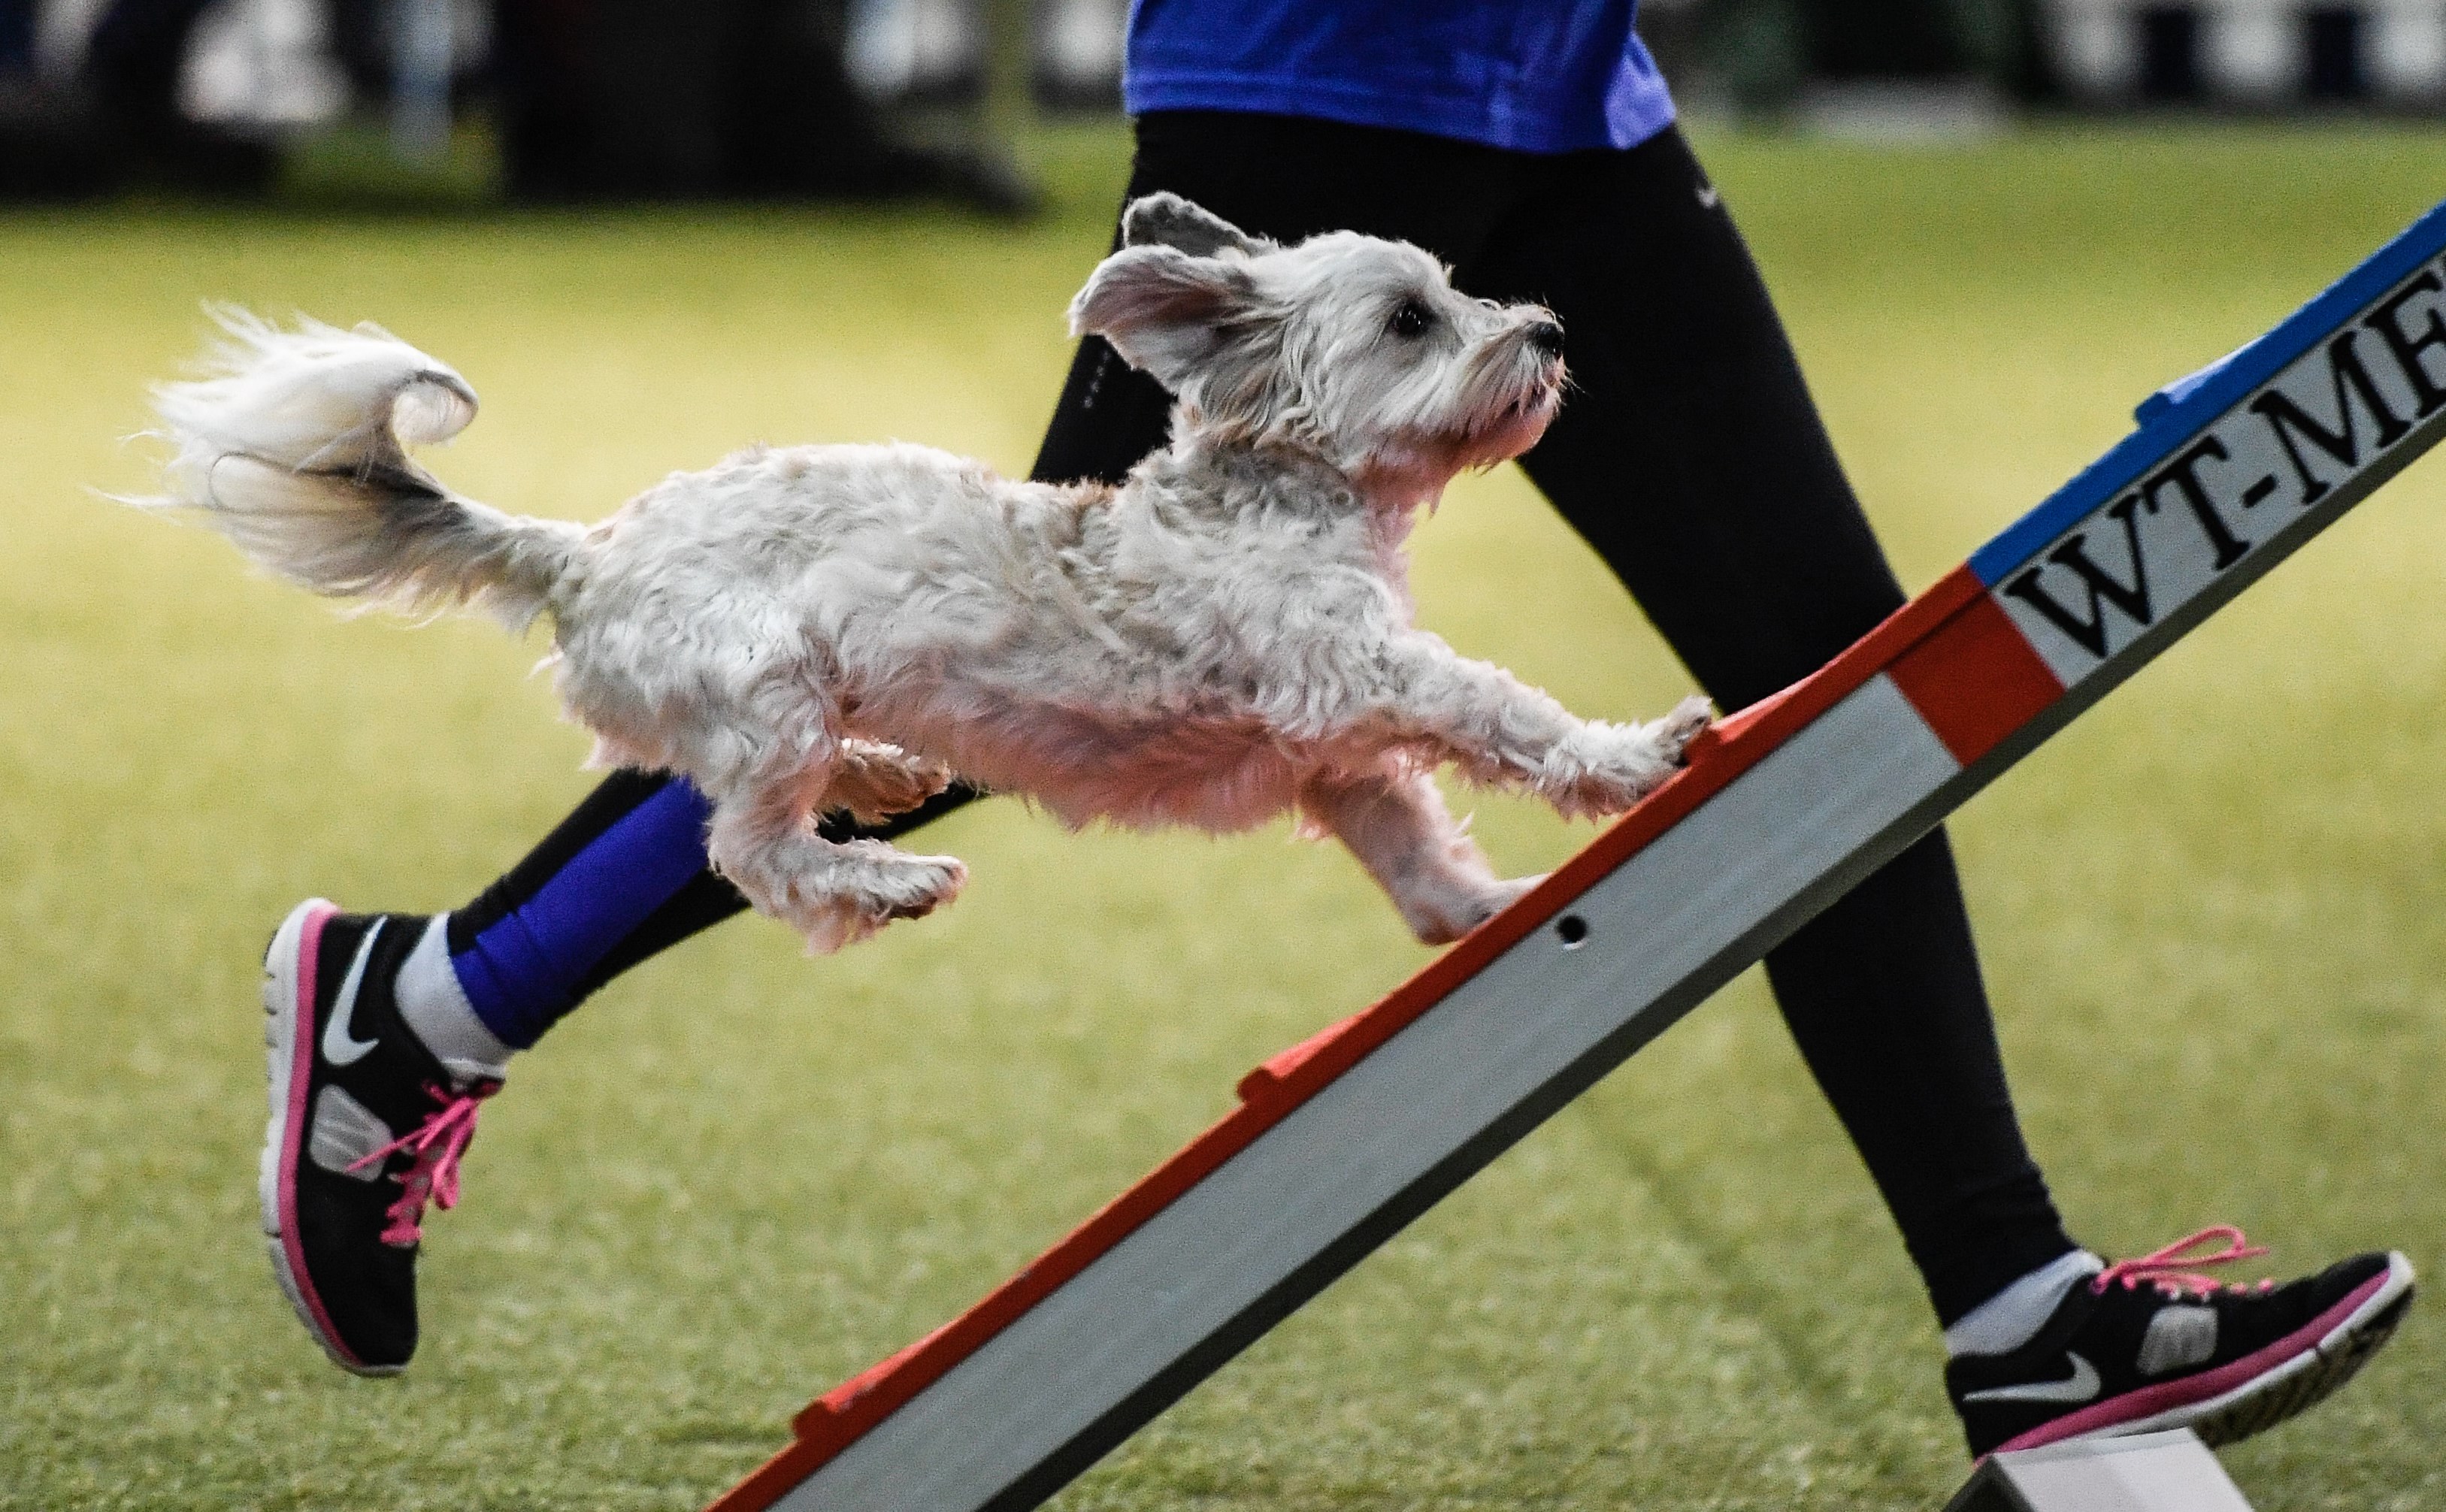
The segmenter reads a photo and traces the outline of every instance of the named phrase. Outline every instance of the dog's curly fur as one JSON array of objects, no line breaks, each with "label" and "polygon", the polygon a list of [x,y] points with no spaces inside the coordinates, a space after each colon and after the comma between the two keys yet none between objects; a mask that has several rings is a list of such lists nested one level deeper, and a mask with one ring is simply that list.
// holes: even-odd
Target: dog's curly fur
[{"label": "dog's curly fur", "polygon": [[198,509],[259,563],[318,592],[416,609],[473,603],[517,624],[552,618],[561,698],[599,739],[598,759],[686,774],[711,800],[710,856],[753,903],[827,951],[950,901],[966,878],[958,860],[819,837],[811,816],[841,808],[870,818],[919,803],[955,773],[990,789],[1025,794],[1065,820],[1239,831],[1289,810],[1349,847],[1423,941],[1458,938],[1531,885],[1496,878],[1430,781],[1435,766],[1538,793],[1569,815],[1620,811],[1667,776],[1708,715],[1697,699],[1646,727],[1583,721],[1494,665],[1464,659],[1414,623],[1402,546],[1416,515],[1458,472],[1513,457],[1537,440],[1561,400],[1560,331],[1544,309],[1470,300],[1418,248],[1339,233],[1286,247],[1250,236],[1174,196],[1151,196],[1127,210],[1123,249],[1101,264],[1069,310],[1074,333],[1097,333],[1176,395],[1172,439],[1117,488],[1011,481],[943,452],[910,445],[751,448],[703,473],[674,475],[594,527],[509,516],[454,494],[407,457],[405,445],[447,439],[473,419],[476,396],[457,372],[374,327],[276,328],[233,312],[215,376],[156,390],[174,456],[162,504]]}]

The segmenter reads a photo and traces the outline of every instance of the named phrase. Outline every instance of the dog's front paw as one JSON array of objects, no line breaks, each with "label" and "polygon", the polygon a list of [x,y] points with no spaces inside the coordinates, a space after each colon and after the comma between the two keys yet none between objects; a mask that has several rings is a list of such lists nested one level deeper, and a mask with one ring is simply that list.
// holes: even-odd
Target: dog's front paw
[{"label": "dog's front paw", "polygon": [[1486,878],[1483,884],[1464,890],[1458,888],[1440,890],[1433,897],[1411,896],[1397,901],[1404,921],[1421,944],[1439,945],[1456,942],[1496,915],[1545,879],[1542,874],[1517,879]]},{"label": "dog's front paw", "polygon": [[1665,717],[1644,727],[1646,732],[1675,765],[1684,764],[1690,744],[1714,722],[1716,715],[1711,701],[1704,697],[1693,696],[1681,701]]},{"label": "dog's front paw", "polygon": [[1555,746],[1535,787],[1566,817],[1608,815],[1626,811],[1668,778],[1681,766],[1684,748],[1705,721],[1681,727],[1684,709],[1666,719],[1647,726],[1590,722]]}]

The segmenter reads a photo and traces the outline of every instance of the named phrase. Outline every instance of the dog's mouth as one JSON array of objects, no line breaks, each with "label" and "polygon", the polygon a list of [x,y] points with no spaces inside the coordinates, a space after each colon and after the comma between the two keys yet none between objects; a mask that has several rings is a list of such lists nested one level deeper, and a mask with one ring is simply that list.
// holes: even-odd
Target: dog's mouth
[{"label": "dog's mouth", "polygon": [[1517,450],[1533,444],[1558,409],[1563,393],[1563,369],[1558,360],[1529,383],[1520,387],[1473,429],[1473,441],[1504,443],[1528,433],[1518,443]]},{"label": "dog's mouth", "polygon": [[1403,455],[1443,479],[1464,471],[1487,469],[1515,458],[1537,443],[1560,407],[1566,385],[1565,365],[1557,359],[1539,362],[1532,371],[1514,371],[1491,380],[1441,426],[1406,429],[1390,439],[1386,456]]},{"label": "dog's mouth", "polygon": [[1559,405],[1562,386],[1559,371],[1544,381],[1536,387],[1519,394],[1504,405],[1497,417],[1497,429],[1533,418],[1548,419]]}]

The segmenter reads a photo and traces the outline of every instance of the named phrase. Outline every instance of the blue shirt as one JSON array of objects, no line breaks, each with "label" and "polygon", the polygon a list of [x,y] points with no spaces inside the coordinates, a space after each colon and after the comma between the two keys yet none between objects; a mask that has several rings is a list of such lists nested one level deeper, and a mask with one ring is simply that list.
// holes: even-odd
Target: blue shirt
[{"label": "blue shirt", "polygon": [[1167,109],[1214,109],[1286,114],[1408,130],[1538,154],[1636,145],[1674,121],[1674,105],[1653,60],[1632,28],[1637,0],[1132,0],[1123,95],[1130,114]]}]

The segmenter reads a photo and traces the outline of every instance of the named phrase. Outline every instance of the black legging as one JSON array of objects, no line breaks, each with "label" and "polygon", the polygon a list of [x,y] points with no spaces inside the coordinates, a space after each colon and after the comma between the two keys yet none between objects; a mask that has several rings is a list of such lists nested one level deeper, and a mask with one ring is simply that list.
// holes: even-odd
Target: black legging
[{"label": "black legging", "polygon": [[[1905,602],[1845,478],[1747,249],[1678,131],[1628,150],[1538,157],[1402,132],[1250,114],[1181,112],[1142,117],[1130,195],[1174,190],[1253,233],[1283,240],[1345,228],[1419,243],[1454,266],[1459,288],[1485,297],[1545,302],[1564,323],[1574,389],[1524,468],[1565,518],[1601,554],[1721,708],[1739,708],[1812,672]],[[1947,844],[1939,831],[1902,854],[1769,955],[1766,967],[1792,1036],[1876,1180],[1946,1325],[2017,1278],[2072,1248],[2019,1133]],[[1170,398],[1093,337],[1080,345],[1038,458],[1035,477],[1118,479],[1166,439]],[[454,920],[454,945],[517,905],[576,848],[661,787],[662,777],[625,773],[611,779],[530,859]],[[584,989],[745,905],[710,871],[692,881],[607,957]],[[967,800],[957,791],[875,832],[828,826],[830,834],[901,832]]]}]

